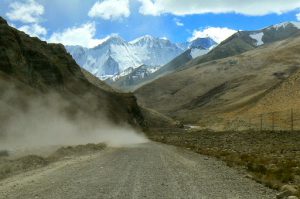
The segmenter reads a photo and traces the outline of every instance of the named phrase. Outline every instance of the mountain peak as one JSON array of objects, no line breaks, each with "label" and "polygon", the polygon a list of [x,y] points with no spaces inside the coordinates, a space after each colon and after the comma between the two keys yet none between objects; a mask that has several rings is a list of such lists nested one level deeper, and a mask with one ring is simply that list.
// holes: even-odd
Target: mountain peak
[{"label": "mountain peak", "polygon": [[217,44],[213,39],[209,37],[207,37],[199,38],[201,37],[197,38],[193,40],[188,43],[188,48],[197,48],[208,49]]},{"label": "mountain peak", "polygon": [[117,35],[112,35],[106,38],[108,39],[105,41],[113,41],[126,42],[121,36]]},{"label": "mountain peak", "polygon": [[121,45],[127,43],[122,37],[116,34],[112,34],[114,35],[111,35],[105,38],[103,42],[97,46],[95,48],[99,47],[103,45],[112,44],[116,44]]},{"label": "mountain peak", "polygon": [[142,42],[151,41],[155,40],[156,38],[150,35],[145,35],[141,37],[139,37],[129,42],[130,44],[134,44]]},{"label": "mountain peak", "polygon": [[282,28],[284,29],[290,26],[293,27],[300,29],[300,22],[294,22],[290,21],[292,22],[284,22],[270,26],[266,29],[275,29],[277,30]]},{"label": "mountain peak", "polygon": [[[166,38],[159,38],[149,35],[145,35],[143,36],[138,38],[128,43],[135,46],[144,46],[157,47],[168,46],[172,46],[173,44]],[[174,46],[176,46],[175,43]]]}]

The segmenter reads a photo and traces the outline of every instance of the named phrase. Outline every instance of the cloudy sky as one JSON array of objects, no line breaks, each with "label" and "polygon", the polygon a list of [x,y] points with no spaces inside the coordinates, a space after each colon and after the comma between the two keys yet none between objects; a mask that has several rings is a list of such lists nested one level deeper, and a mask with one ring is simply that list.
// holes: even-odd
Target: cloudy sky
[{"label": "cloudy sky", "polygon": [[87,47],[93,47],[100,43],[105,38],[113,34],[117,34],[129,41],[146,34],[152,35],[156,37],[166,37],[175,42],[183,42],[198,37],[202,37],[209,36],[219,42],[226,38],[237,30],[251,30],[260,29],[267,26],[287,21],[300,21],[300,0],[0,0],[0,15],[6,19],[13,26],[33,36],[37,36],[49,42],[59,42],[68,45],[81,45]]}]

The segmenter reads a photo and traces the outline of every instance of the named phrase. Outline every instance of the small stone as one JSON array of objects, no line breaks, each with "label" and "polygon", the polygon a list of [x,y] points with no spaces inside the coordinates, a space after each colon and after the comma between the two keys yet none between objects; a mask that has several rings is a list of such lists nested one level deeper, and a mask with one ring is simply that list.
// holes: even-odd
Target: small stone
[{"label": "small stone", "polygon": [[254,179],[252,175],[248,174],[245,176],[245,177],[249,179]]},{"label": "small stone", "polygon": [[283,191],[281,192],[276,195],[276,199],[283,199],[291,195],[289,193],[288,191]]},{"label": "small stone", "polygon": [[300,199],[296,196],[290,196],[286,199]]},{"label": "small stone", "polygon": [[298,192],[298,190],[296,186],[292,185],[285,185],[281,187],[280,190],[280,191],[285,192],[285,191],[288,192],[288,196],[293,196],[297,194]]}]

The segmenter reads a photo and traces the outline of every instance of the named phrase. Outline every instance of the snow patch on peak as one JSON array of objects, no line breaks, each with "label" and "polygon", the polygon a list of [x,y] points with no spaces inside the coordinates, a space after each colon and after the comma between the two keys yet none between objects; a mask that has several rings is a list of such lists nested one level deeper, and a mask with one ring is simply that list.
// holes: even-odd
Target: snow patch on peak
[{"label": "snow patch on peak", "polygon": [[251,38],[257,41],[256,44],[258,46],[265,44],[264,43],[262,40],[262,39],[264,35],[264,33],[262,32],[258,32],[260,33],[254,33],[249,35]]}]

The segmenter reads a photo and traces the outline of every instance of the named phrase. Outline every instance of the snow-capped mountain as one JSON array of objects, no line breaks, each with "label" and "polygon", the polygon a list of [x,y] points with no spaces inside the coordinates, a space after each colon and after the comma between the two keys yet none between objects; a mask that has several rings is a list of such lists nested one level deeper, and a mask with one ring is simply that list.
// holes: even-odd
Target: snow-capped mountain
[{"label": "snow-capped mountain", "polygon": [[180,48],[175,44],[169,41],[168,39],[156,38],[149,35],[148,35],[141,37],[134,40],[130,42],[129,43],[131,51],[134,52],[135,55],[140,58],[141,62],[145,65],[152,66],[159,66],[163,65],[167,63],[175,57],[183,52],[183,49]]},{"label": "snow-capped mountain", "polygon": [[139,67],[142,63],[141,61],[130,48],[130,45],[124,40],[120,36],[115,35],[108,38],[101,44],[93,48],[88,49],[77,46],[68,46],[66,47],[69,52],[80,66],[92,73],[94,75],[101,79],[105,79],[120,73],[126,69],[130,67]]},{"label": "snow-capped mountain", "polygon": [[184,51],[175,44],[166,39],[157,38],[147,35],[134,40],[130,42],[127,42],[119,36],[115,35],[108,38],[101,44],[93,48],[88,49],[78,46],[66,46],[67,49],[79,65],[101,79],[105,79],[119,75],[128,68],[136,68],[142,65],[153,66],[162,66]]},{"label": "snow-capped mountain", "polygon": [[188,47],[191,51],[190,54],[192,57],[193,58],[199,57],[199,56],[207,54],[210,50],[214,48],[217,44],[214,40],[208,37],[206,38],[198,38],[190,42]]},{"label": "snow-capped mountain", "polygon": [[158,38],[148,35],[141,37],[129,42],[126,41],[118,35],[114,35],[109,37],[101,44],[93,48],[84,48],[80,46],[66,46],[66,48],[79,65],[97,77],[103,80],[108,78],[117,79],[121,76],[127,75],[131,68],[132,70],[143,65],[150,68],[149,72],[153,71],[152,68],[159,68],[167,63],[188,49],[193,49],[190,56],[195,57],[207,53],[212,46],[216,45],[216,42],[209,38],[200,38],[191,42],[179,43],[181,44],[173,43],[165,38]]},{"label": "snow-capped mountain", "polygon": [[130,70],[126,70],[126,74],[124,73],[121,74],[112,78],[109,78],[106,82],[116,88],[127,91],[132,91],[142,85],[160,76],[164,76],[166,74],[170,73],[194,58],[203,55],[207,53],[215,47],[218,44],[210,38],[199,38],[189,42],[181,43],[176,45],[185,50],[183,53],[176,57],[166,64],[164,66],[152,67],[144,65],[135,69],[130,68]]}]

